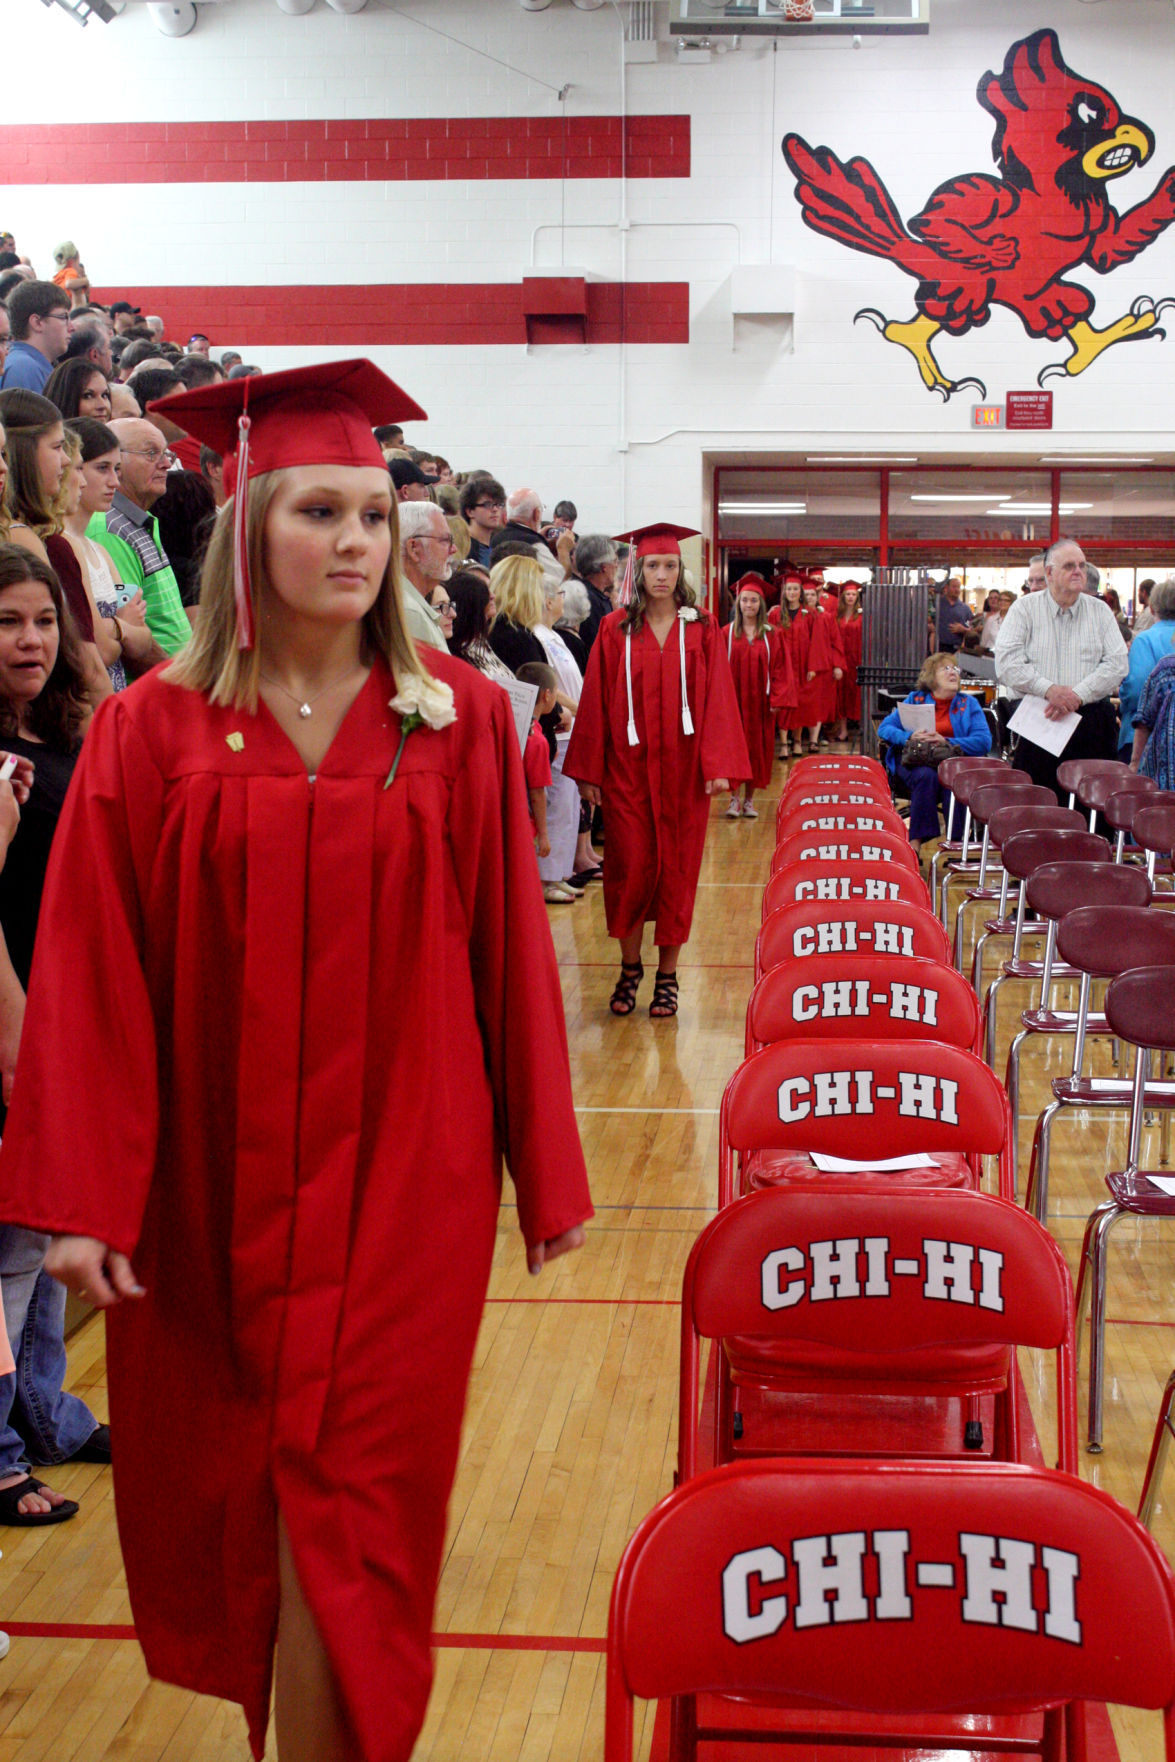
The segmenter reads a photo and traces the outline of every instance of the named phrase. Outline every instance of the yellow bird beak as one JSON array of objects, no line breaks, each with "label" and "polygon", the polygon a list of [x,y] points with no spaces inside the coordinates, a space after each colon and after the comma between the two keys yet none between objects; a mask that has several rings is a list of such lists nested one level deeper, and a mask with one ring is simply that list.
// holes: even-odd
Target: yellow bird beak
[{"label": "yellow bird beak", "polygon": [[1082,167],[1088,177],[1100,179],[1109,179],[1125,173],[1149,159],[1152,149],[1151,142],[1143,132],[1133,124],[1122,123],[1110,139],[1087,151],[1082,160]]}]

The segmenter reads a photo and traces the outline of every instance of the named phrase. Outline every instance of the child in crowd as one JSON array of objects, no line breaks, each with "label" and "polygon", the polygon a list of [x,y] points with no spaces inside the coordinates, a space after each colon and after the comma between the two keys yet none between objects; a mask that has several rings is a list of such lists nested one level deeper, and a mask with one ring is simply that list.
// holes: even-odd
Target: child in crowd
[{"label": "child in crowd", "polygon": [[[519,668],[517,676],[521,683],[538,686],[529,734],[523,751],[523,763],[532,820],[535,829],[537,854],[541,859],[549,855],[550,843],[547,826],[546,789],[552,785],[551,761],[555,739],[540,724],[540,718],[549,714],[555,708],[558,680],[553,668],[545,663],[529,662]],[[570,903],[564,891],[544,888],[544,894],[550,903]]]}]

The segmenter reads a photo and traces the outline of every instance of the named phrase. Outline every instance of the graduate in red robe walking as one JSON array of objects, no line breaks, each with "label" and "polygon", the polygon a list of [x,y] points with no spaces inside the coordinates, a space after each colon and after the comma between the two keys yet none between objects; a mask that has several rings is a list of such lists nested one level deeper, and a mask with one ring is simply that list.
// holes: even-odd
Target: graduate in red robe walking
[{"label": "graduate in red robe walking", "polygon": [[803,724],[799,710],[800,655],[798,651],[796,624],[802,601],[802,582],[798,573],[788,571],[783,575],[780,602],[769,610],[768,621],[778,632],[782,646],[792,670],[796,688],[791,701],[777,716],[776,756],[786,761],[791,757],[790,741],[794,738],[795,757],[801,755]]},{"label": "graduate in red robe walking", "polygon": [[732,793],[727,818],[758,817],[752,801],[755,789],[767,787],[771,781],[777,714],[796,702],[795,679],[783,633],[768,623],[765,580],[750,572],[734,584],[735,605],[733,617],[726,627],[726,651],[731,668],[751,765],[751,777],[743,787],[741,802],[737,791]]},{"label": "graduate in red robe walking", "polygon": [[800,724],[808,729],[808,751],[816,751],[820,742],[821,726],[834,715],[836,684],[843,675],[844,667],[836,623],[820,606],[820,591],[815,582],[804,580],[800,612],[792,621],[793,660],[798,686],[798,716]]},{"label": "graduate in red robe walking", "polygon": [[465,1391],[498,1223],[501,1158],[510,1166],[531,1270],[579,1243],[591,1207],[570,1096],[563,1009],[534,857],[517,739],[506,696],[473,669],[430,650],[427,668],[404,631],[393,493],[372,425],[424,413],[368,362],[333,363],[208,387],[172,400],[185,430],[229,456],[238,494],[220,513],[192,644],[167,666],[102,705],[87,737],[53,848],[0,1172],[4,1219],[53,1232],[48,1268],[74,1291],[107,1309],[109,1386],[119,1527],[136,1629],[152,1675],[244,1705],[255,1757],[263,1751],[276,1644],[278,1754],[301,1762],[408,1762],[431,1683],[430,1628]]},{"label": "graduate in red robe walking", "polygon": [[684,579],[679,540],[694,535],[689,529],[661,523],[622,536],[635,546],[631,602],[604,619],[592,650],[564,767],[588,802],[603,806],[606,843],[603,890],[609,934],[620,941],[623,966],[609,1004],[613,1015],[631,1015],[642,975],[641,946],[645,922],[652,920],[659,960],[650,1014],[657,1019],[676,1015],[678,1004],[677,957],[689,934],[709,815],[709,797],[749,777],[751,770],[723,638],[714,620],[695,606],[693,592]]},{"label": "graduate in red robe walking", "polygon": [[860,723],[861,711],[860,690],[856,676],[861,663],[863,622],[860,584],[852,579],[841,584],[837,605],[837,630],[843,658],[843,673],[836,690],[836,740],[845,741],[849,735],[848,722]]}]

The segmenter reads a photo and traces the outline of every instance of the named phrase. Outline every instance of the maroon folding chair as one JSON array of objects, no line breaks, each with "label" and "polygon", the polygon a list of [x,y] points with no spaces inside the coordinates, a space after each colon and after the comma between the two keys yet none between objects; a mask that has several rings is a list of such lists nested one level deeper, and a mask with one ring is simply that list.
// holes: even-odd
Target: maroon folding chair
[{"label": "maroon folding chair", "polygon": [[975,863],[971,855],[971,819],[969,805],[971,784],[998,781],[1011,772],[1011,768],[1004,759],[955,755],[941,762],[937,769],[938,781],[951,791],[954,801],[964,809],[963,827],[959,839],[945,838],[939,842],[931,861],[932,906],[940,911],[942,878],[940,860],[950,868],[952,875],[966,876],[975,872]]},{"label": "maroon folding chair", "polygon": [[[1063,1010],[1052,1007],[1051,994],[1054,981],[1082,979],[1081,970],[1056,960],[1057,925],[1068,913],[1081,907],[1120,905],[1144,907],[1150,903],[1151,885],[1140,868],[1112,863],[1080,863],[1063,862],[1041,864],[1026,881],[1027,906],[1048,929],[1043,959],[1039,1004],[1021,1012],[1021,1027],[1010,1046],[1005,1077],[1012,1112],[1014,1155],[1018,1155],[1020,1064],[1022,1048],[1034,1037],[1077,1034],[1081,1010]],[[1086,1025],[1089,1032],[1099,1031],[1096,1025]]]},{"label": "maroon folding chair", "polygon": [[[983,834],[975,885],[967,889],[955,910],[954,944],[956,965],[963,971],[966,908],[973,903],[999,901],[1002,896],[1002,880],[999,889],[988,882],[988,871],[993,851],[998,855],[998,846],[993,846],[990,829],[991,817],[1004,807],[1056,809],[1055,794],[1043,785],[1033,785],[1030,780],[1015,785],[1001,779],[984,783],[972,792],[969,806],[974,827]],[[943,912],[944,927],[950,932],[946,908]],[[1026,777],[1025,773],[1009,772],[1009,776]]]},{"label": "maroon folding chair", "polygon": [[747,1006],[745,1056],[762,1046],[786,1039],[834,1039],[870,1036],[887,1039],[934,1039],[978,1052],[979,1006],[969,982],[954,969],[937,961],[904,954],[858,953],[848,961],[844,953],[828,953],[775,966],[757,982]]},{"label": "maroon folding chair", "polygon": [[[1096,978],[1113,979],[1135,967],[1167,967],[1169,1004],[1175,1000],[1175,914],[1126,905],[1082,906],[1063,915],[1057,929],[1057,947],[1062,959],[1081,976],[1071,1075],[1051,1081],[1052,1099],[1038,1117],[1031,1151],[1025,1205],[1043,1222],[1047,1216],[1049,1165],[1052,1126],[1065,1108],[1130,1108],[1133,1097],[1133,1084],[1125,1078],[1099,1078],[1083,1075],[1086,1038],[1114,1033],[1105,1014],[1094,1015],[1090,1009],[1091,982]],[[1150,1085],[1145,1106],[1159,1110],[1175,1105],[1175,1084]]]},{"label": "maroon folding chair", "polygon": [[1121,778],[1131,775],[1128,764],[1116,759],[1081,758],[1064,761],[1059,765],[1057,773],[1058,786],[1069,793],[1068,806],[1075,807],[1078,801],[1077,791],[1084,779],[1097,775],[1114,776]]},{"label": "maroon folding chair", "polygon": [[1006,1463],[779,1462],[767,1459],[725,1464],[679,1486],[644,1519],[626,1547],[612,1588],[607,1642],[604,1762],[633,1762],[634,1698],[672,1701],[669,1762],[693,1762],[700,1744],[780,1741],[809,1759],[826,1745],[895,1751],[1005,1753],[1038,1749],[1047,1762],[1085,1758],[1085,1703],[1106,1702],[1162,1711],[1165,1762],[1175,1762],[1175,1578],[1160,1548],[1133,1515],[1102,1490],[1060,1471]]},{"label": "maroon folding chair", "polygon": [[1106,799],[1101,809],[1108,827],[1116,836],[1114,861],[1120,863],[1125,860],[1126,851],[1125,844],[1127,836],[1131,834],[1134,814],[1140,806],[1147,805],[1148,801],[1161,794],[1151,777],[1133,776],[1118,782]]},{"label": "maroon folding chair", "polygon": [[859,903],[884,902],[906,899],[929,910],[929,892],[920,874],[905,862],[823,861],[795,861],[773,873],[763,893],[763,919],[780,906],[794,901]]},{"label": "maroon folding chair", "polygon": [[1151,1082],[1151,1054],[1175,1051],[1175,1015],[1171,1009],[1172,979],[1170,966],[1139,967],[1119,975],[1107,988],[1104,1011],[1112,1034],[1137,1048],[1132,1095],[1126,1169],[1105,1176],[1110,1198],[1097,1207],[1088,1221],[1082,1246],[1076,1303],[1079,1349],[1081,1320],[1087,1293],[1091,1300],[1089,1387],[1088,1450],[1097,1454],[1102,1448],[1105,1329],[1108,1236],[1123,1215],[1175,1219],[1175,1200],[1154,1186],[1141,1164],[1144,1115],[1159,1097],[1167,1108],[1175,1103],[1175,1083]]},{"label": "maroon folding chair", "polygon": [[1172,870],[1172,854],[1175,850],[1175,803],[1166,799],[1169,792],[1162,792],[1163,800],[1143,806],[1134,815],[1132,831],[1136,842],[1146,853],[1147,873],[1153,884],[1158,873],[1170,874]]},{"label": "maroon folding chair", "polygon": [[[1013,1198],[1010,1121],[1006,1091],[988,1067],[969,1051],[930,1040],[846,1039],[830,1041],[776,1042],[746,1058],[728,1081],[719,1111],[719,1208],[741,1192],[763,1186],[848,1184],[853,1186],[981,1189],[983,1156],[997,1158],[999,1193]],[[816,1165],[818,1156],[850,1162],[852,1169],[831,1174]],[[885,1166],[894,1159],[919,1157],[919,1166],[899,1169]]]},{"label": "maroon folding chair", "polygon": [[941,924],[925,906],[903,898],[877,902],[798,901],[774,909],[763,922],[755,944],[755,982],[775,966],[819,955],[837,954],[842,958],[873,954],[921,957],[945,963],[950,953]]},{"label": "maroon folding chair", "polygon": [[1106,806],[1111,797],[1123,791],[1146,793],[1149,784],[1152,793],[1158,790],[1152,779],[1126,772],[1126,774],[1101,772],[1082,776],[1075,791],[1078,806],[1088,814],[1090,831],[1097,831],[1099,815],[1104,819]]},{"label": "maroon folding chair", "polygon": [[[874,1193],[831,1188],[801,1192],[759,1191],[732,1203],[701,1232],[689,1256],[682,1289],[678,1479],[686,1481],[699,1472],[701,1342],[718,1342],[712,1463],[747,1455],[930,1456],[983,1448],[982,1431],[965,1418],[980,1397],[995,1397],[990,1447],[992,1460],[1021,1461],[1037,1440],[1021,1438],[1015,1347],[1032,1347],[1054,1353],[1058,1467],[1075,1473],[1077,1428],[1072,1286],[1063,1253],[1045,1229],[1009,1201],[971,1192]],[[869,1415],[832,1410],[837,1397],[864,1397],[890,1409],[871,1427]],[[813,1395],[827,1400],[806,1440],[800,1432],[806,1404],[776,1398]],[[926,1404],[949,1405],[949,1422],[937,1437],[928,1436]],[[744,1404],[744,1389],[769,1399]]]},{"label": "maroon folding chair", "polygon": [[[999,808],[990,816],[989,829],[992,840],[1001,851],[1008,840],[1022,831],[1047,829],[1077,831],[1086,831],[1084,818],[1078,810],[1058,807],[1055,802],[1051,805],[1017,803]],[[983,921],[972,953],[971,977],[978,994],[982,994],[983,962],[987,943],[993,939],[1012,939],[1021,941],[1025,935],[1042,934],[1044,927],[1025,917],[1019,910],[1020,880],[1017,876],[1017,911],[1013,917],[1008,915],[1012,878],[1005,863],[1002,868],[1000,894],[995,917]]]}]

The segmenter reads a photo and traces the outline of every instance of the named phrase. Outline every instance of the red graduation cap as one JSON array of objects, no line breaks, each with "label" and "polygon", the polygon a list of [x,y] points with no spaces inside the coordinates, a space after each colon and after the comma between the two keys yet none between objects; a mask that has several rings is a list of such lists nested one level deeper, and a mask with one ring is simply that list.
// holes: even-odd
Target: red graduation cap
[{"label": "red graduation cap", "polygon": [[753,591],[757,593],[765,600],[767,596],[767,585],[763,578],[756,572],[751,571],[746,573],[735,582],[731,590],[736,596],[743,591]]},{"label": "red graduation cap", "polygon": [[700,536],[697,530],[669,523],[657,523],[616,535],[615,541],[632,544],[637,558],[653,555],[680,555],[680,540]]},{"label": "red graduation cap", "polygon": [[[424,410],[368,359],[349,359],[231,380],[177,394],[166,400],[168,419],[221,455],[225,463],[225,488],[234,495],[234,563],[239,647],[252,647],[253,617],[245,544],[245,493],[236,494],[238,482],[278,469],[303,465],[386,466],[373,432],[374,425],[426,417]],[[162,409],[162,399],[148,404],[151,411]]]}]

